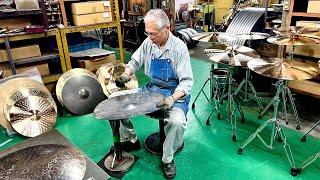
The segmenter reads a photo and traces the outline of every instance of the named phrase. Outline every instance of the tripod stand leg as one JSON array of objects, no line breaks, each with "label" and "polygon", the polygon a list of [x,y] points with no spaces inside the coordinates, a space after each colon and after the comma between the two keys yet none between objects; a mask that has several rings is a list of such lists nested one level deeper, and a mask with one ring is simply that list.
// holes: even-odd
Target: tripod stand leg
[{"label": "tripod stand leg", "polygon": [[204,91],[205,90],[203,90],[206,85],[211,79],[212,78],[208,78],[203,85],[196,97],[192,104],[192,109],[196,108],[195,107],[195,103],[202,92],[204,94],[208,102],[210,102],[209,98],[207,96]]},{"label": "tripod stand leg", "polygon": [[282,95],[282,100],[283,104],[282,109],[283,107],[282,111],[283,115],[284,113],[285,119],[286,124],[288,124],[288,120],[287,107],[286,100],[287,102],[286,95],[286,91],[283,89],[281,93]]},{"label": "tripod stand leg", "polygon": [[254,98],[255,98],[258,105],[260,109],[263,109],[263,107],[257,95],[257,93],[252,83],[249,81],[248,83],[250,87],[252,92],[253,92],[254,96]]},{"label": "tripod stand leg", "polygon": [[263,142],[263,144],[267,146],[268,147],[267,145],[260,136],[259,133],[271,123],[275,120],[271,119],[267,121],[266,121],[252,134],[243,142],[239,148],[237,153],[240,154],[242,154],[244,148],[250,143],[257,137]]},{"label": "tripod stand leg", "polygon": [[245,121],[244,114],[241,107],[237,101],[235,101],[235,103],[239,112],[241,116],[241,123],[244,123]]},{"label": "tripod stand leg", "polygon": [[301,170],[305,168],[311,164],[315,161],[320,157],[320,152],[316,152],[318,153],[314,154],[311,156],[306,160],[302,163],[301,164],[298,169]]},{"label": "tripod stand leg", "polygon": [[288,87],[285,87],[285,91],[286,90],[291,104],[295,117],[297,125],[296,129],[299,130],[301,129],[301,123],[299,119],[295,104],[290,90]]},{"label": "tripod stand leg", "polygon": [[270,107],[272,104],[274,100],[274,97],[269,103],[260,113],[258,117],[258,119],[262,119],[262,118],[265,113]]},{"label": "tripod stand leg", "polygon": [[305,133],[301,139],[302,142],[305,142],[306,140],[307,135],[320,124],[320,120],[310,128],[306,134]]}]

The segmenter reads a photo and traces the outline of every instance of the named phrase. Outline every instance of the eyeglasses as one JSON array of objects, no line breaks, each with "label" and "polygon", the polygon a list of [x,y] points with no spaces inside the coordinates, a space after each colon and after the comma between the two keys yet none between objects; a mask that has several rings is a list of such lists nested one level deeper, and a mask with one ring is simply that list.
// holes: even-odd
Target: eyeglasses
[{"label": "eyeglasses", "polygon": [[144,32],[145,35],[150,37],[154,37],[158,35],[160,32],[164,30],[166,26],[164,26],[160,31],[156,33],[152,33]]}]

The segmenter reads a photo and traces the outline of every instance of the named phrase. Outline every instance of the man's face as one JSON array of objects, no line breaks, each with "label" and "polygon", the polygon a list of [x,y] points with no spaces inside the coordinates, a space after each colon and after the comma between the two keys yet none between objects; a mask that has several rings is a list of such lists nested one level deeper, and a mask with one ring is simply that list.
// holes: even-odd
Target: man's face
[{"label": "man's face", "polygon": [[151,22],[146,22],[145,25],[145,31],[148,36],[152,42],[158,45],[159,45],[164,41],[165,41],[167,37],[167,33],[169,29],[169,26],[166,26],[161,29],[158,28],[156,24],[157,23]]}]

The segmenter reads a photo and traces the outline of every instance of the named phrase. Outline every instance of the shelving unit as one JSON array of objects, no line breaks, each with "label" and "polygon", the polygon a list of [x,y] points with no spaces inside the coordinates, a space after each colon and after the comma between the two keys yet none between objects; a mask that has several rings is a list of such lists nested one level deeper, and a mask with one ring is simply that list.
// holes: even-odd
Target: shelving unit
[{"label": "shelving unit", "polygon": [[119,46],[120,54],[120,62],[123,63],[124,61],[124,52],[123,47],[121,34],[121,30],[119,14],[118,1],[116,0],[110,0],[111,8],[111,12],[113,12],[113,21],[111,22],[98,24],[82,26],[73,26],[65,27],[60,29],[62,43],[65,61],[67,70],[73,69],[72,68],[69,52],[67,38],[67,34],[97,29],[106,28],[117,28]]},{"label": "shelving unit", "polygon": [[[67,70],[65,63],[64,56],[61,39],[60,32],[58,29],[52,29],[50,30],[46,30],[45,33],[35,33],[31,34],[25,33],[12,34],[0,35],[0,43],[5,43],[8,56],[9,63],[10,63],[13,74],[15,74],[15,67],[16,65],[20,65],[44,61],[55,58],[59,58],[60,60],[61,67],[61,71],[64,72]],[[21,59],[19,61],[15,62],[10,55],[11,51],[10,44],[10,42],[17,41],[27,40],[32,39],[37,39],[46,37],[50,37],[48,36],[55,36],[56,38],[57,45],[58,49],[58,53],[44,53],[42,56],[29,58]],[[45,84],[57,81],[62,74],[52,74],[44,76],[43,77],[43,81]],[[5,63],[7,62],[3,62],[1,63]]]}]

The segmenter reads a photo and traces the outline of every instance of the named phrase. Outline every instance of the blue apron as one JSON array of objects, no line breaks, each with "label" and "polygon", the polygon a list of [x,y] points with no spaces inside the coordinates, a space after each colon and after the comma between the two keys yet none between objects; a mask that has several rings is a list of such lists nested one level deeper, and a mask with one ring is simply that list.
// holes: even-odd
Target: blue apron
[{"label": "blue apron", "polygon": [[[169,59],[154,58],[151,59],[149,74],[150,82],[143,87],[142,90],[143,91],[147,90],[148,91],[160,93],[167,97],[173,94],[175,90],[178,85],[179,80],[176,78],[175,73],[171,64],[171,60]],[[186,115],[188,111],[188,105],[190,101],[190,94],[182,99],[179,100],[174,103],[173,107],[178,107],[182,109]]]}]

